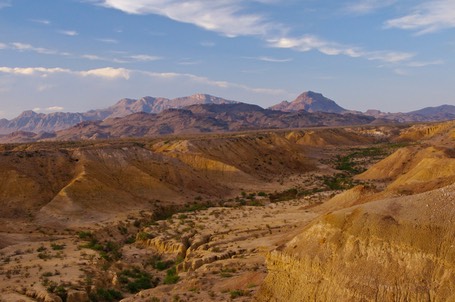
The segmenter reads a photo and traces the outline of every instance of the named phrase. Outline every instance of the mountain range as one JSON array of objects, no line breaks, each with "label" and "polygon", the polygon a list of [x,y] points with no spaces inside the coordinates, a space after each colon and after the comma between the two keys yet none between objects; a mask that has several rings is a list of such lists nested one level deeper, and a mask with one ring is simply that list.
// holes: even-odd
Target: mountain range
[{"label": "mountain range", "polygon": [[138,100],[125,98],[120,100],[114,105],[104,109],[92,110],[82,113],[58,112],[46,114],[36,112],[29,110],[22,113],[17,117],[11,120],[0,119],[0,134],[5,134],[17,131],[23,131],[39,133],[40,132],[52,132],[64,129],[85,121],[103,120],[109,118],[121,117],[140,112],[157,113],[170,108],[180,108],[191,105],[198,104],[215,104],[236,103],[233,101],[227,100],[217,97],[204,94],[196,94],[191,96],[172,99],[149,97],[144,97]]},{"label": "mountain range", "polygon": [[437,121],[455,119],[455,106],[447,105],[426,108],[406,113],[385,113],[378,110],[369,110],[364,113],[345,109],[332,100],[319,93],[308,91],[301,94],[292,102],[284,101],[267,109],[258,106],[225,99],[205,94],[200,94],[172,99],[146,96],[140,99],[122,99],[108,108],[93,110],[81,113],[58,112],[47,114],[25,111],[13,120],[0,119],[0,142],[32,141],[54,139],[66,140],[149,136],[169,134],[251,130],[260,129],[294,128],[312,126],[332,126],[377,123],[391,123]]}]

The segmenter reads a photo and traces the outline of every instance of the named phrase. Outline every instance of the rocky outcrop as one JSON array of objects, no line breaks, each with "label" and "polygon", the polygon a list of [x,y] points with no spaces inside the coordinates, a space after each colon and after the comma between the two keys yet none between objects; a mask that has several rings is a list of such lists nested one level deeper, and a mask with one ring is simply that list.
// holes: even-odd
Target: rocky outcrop
[{"label": "rocky outcrop", "polygon": [[455,185],[422,194],[372,202],[328,214],[310,225],[291,241],[268,255],[267,262],[269,273],[258,295],[259,301],[446,301],[455,299],[455,251],[453,240],[455,233],[455,208],[454,203]]},{"label": "rocky outcrop", "polygon": [[319,112],[340,113],[347,112],[347,110],[341,107],[332,100],[325,97],[322,94],[310,91],[307,91],[298,96],[296,99],[291,102],[285,101],[271,107],[270,109],[290,112],[295,111],[304,110],[308,112]]}]

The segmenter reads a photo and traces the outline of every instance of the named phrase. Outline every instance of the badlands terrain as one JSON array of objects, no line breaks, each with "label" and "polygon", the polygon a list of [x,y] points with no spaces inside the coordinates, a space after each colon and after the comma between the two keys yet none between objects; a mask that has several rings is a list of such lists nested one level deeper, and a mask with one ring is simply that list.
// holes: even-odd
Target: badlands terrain
[{"label": "badlands terrain", "polygon": [[442,123],[329,127],[163,136],[144,138],[14,143],[0,145],[0,301],[352,301],[438,301],[455,300],[455,248],[454,244],[455,198],[455,121]]}]

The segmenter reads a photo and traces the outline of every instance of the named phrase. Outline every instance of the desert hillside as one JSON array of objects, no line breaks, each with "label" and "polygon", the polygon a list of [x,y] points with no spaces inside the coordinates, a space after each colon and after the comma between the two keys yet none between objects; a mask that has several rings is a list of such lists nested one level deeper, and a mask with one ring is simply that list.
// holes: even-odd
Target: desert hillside
[{"label": "desert hillside", "polygon": [[167,136],[153,138],[30,143],[1,145],[0,246],[1,301],[252,301],[257,301],[358,300],[400,300],[451,299],[453,261],[450,249],[454,171],[453,144],[454,122],[391,126],[362,126]]},{"label": "desert hillside", "polygon": [[370,181],[369,186],[362,185],[344,192],[327,201],[317,209],[322,215],[303,229],[296,237],[268,254],[267,263],[269,273],[262,286],[257,297],[259,301],[371,301],[452,301],[455,297],[453,240],[455,215],[454,204],[455,160],[453,156],[453,121],[436,125],[418,125],[405,130],[394,140],[412,144],[402,147],[354,178]]}]

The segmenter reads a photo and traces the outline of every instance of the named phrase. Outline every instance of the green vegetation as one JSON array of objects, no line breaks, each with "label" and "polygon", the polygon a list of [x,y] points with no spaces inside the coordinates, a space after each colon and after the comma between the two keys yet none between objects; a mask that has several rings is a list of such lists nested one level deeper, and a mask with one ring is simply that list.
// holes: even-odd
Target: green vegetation
[{"label": "green vegetation", "polygon": [[78,237],[83,240],[87,240],[93,238],[93,234],[89,231],[81,231],[77,233]]},{"label": "green vegetation", "polygon": [[86,244],[81,245],[82,248],[86,248],[94,250],[99,252],[101,257],[105,260],[109,262],[118,260],[122,258],[122,255],[120,251],[121,246],[113,241],[106,241],[102,243],[90,233],[90,235],[85,235],[82,237],[89,240]]},{"label": "green vegetation", "polygon": [[226,268],[222,268],[220,272],[220,276],[224,278],[229,278],[233,276],[233,272],[234,273],[237,271],[234,269]]},{"label": "green vegetation", "polygon": [[52,243],[51,246],[52,249],[55,250],[62,250],[64,249],[66,245],[64,244],[58,244]]},{"label": "green vegetation", "polygon": [[94,292],[90,293],[89,297],[91,302],[105,302],[118,301],[123,298],[123,295],[119,292],[113,289],[109,289],[99,288]]},{"label": "green vegetation", "polygon": [[166,275],[166,276],[163,281],[164,284],[174,284],[178,282],[180,278],[178,275],[175,267],[171,267],[173,268],[167,270]]},{"label": "green vegetation", "polygon": [[136,293],[143,289],[147,289],[155,287],[159,281],[157,278],[153,278],[148,272],[143,271],[138,268],[134,267],[134,268],[121,271],[118,275],[118,279],[123,288],[127,290],[131,293]]},{"label": "green vegetation", "polygon": [[238,290],[232,290],[229,292],[230,296],[231,299],[235,299],[239,297],[247,295],[247,292],[246,291],[237,289]]},{"label": "green vegetation", "polygon": [[351,176],[347,174],[339,173],[332,176],[326,176],[322,177],[324,185],[330,190],[343,190],[352,188],[356,183],[357,182],[354,182]]}]

